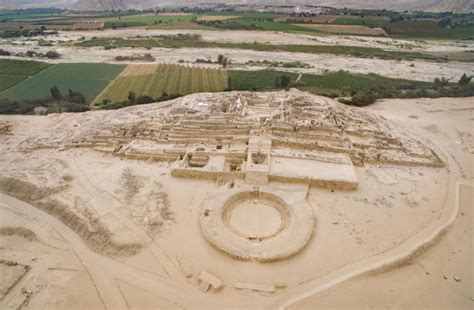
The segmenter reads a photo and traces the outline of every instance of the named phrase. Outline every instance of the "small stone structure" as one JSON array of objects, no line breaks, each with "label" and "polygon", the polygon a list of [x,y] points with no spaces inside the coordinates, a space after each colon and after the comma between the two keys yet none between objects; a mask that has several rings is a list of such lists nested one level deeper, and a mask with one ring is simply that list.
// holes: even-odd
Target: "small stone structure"
[{"label": "small stone structure", "polygon": [[199,287],[202,291],[207,292],[211,286],[214,291],[216,291],[223,287],[222,286],[222,281],[218,278],[210,273],[206,271],[202,271],[199,276],[198,278],[199,282]]}]

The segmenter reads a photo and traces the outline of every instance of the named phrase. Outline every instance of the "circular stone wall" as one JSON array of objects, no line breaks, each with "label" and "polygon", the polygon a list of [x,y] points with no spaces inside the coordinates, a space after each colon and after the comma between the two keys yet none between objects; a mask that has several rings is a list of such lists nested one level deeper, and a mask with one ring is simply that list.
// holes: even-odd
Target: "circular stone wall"
[{"label": "circular stone wall", "polygon": [[314,217],[311,209],[304,200],[294,201],[290,198],[285,199],[276,193],[266,192],[240,191],[230,191],[216,194],[204,202],[200,211],[200,222],[203,233],[209,242],[217,248],[236,258],[246,260],[254,260],[263,262],[284,259],[297,253],[304,247],[311,237],[314,227]]}]

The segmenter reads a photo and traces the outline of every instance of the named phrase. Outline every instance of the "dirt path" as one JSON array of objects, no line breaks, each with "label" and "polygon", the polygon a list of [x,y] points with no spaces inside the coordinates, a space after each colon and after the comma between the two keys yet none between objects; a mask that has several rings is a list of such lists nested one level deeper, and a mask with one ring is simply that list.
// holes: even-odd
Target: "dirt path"
[{"label": "dirt path", "polygon": [[[191,308],[195,308],[203,305],[203,293],[196,288],[188,284],[179,283],[179,284],[164,279],[152,273],[146,272],[119,262],[111,258],[100,255],[90,250],[81,238],[72,230],[62,222],[50,215],[24,202],[4,194],[0,194],[0,206],[8,208],[12,208],[25,213],[32,217],[36,221],[44,222],[54,228],[69,244],[88,271],[100,297],[106,309],[128,309],[128,305],[115,281],[120,280],[132,284],[137,287],[145,289],[149,292],[155,293],[160,296],[165,296],[171,300],[177,301],[176,304],[182,307]],[[248,307],[254,307],[250,300],[229,300],[217,296],[213,296],[206,300],[206,306],[218,308],[224,305],[230,305],[241,308]]]}]

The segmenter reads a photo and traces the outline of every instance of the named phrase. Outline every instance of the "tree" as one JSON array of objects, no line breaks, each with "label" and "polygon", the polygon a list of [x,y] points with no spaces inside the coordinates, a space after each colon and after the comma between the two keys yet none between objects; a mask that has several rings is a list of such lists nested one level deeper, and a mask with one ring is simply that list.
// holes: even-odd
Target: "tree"
[{"label": "tree", "polygon": [[219,54],[218,57],[217,61],[220,65],[221,64],[224,57],[222,54]]},{"label": "tree", "polygon": [[280,88],[287,88],[289,86],[290,82],[290,77],[286,75],[284,75],[276,77],[275,82],[275,87]]},{"label": "tree", "polygon": [[449,82],[449,79],[444,78],[446,77],[442,77],[440,78],[436,78],[434,79],[435,89],[438,88],[446,86]]},{"label": "tree", "polygon": [[62,99],[62,97],[59,89],[55,84],[50,90],[51,95],[53,98],[53,99],[58,101]]},{"label": "tree", "polygon": [[67,97],[65,99],[68,101],[75,103],[85,104],[86,101],[84,95],[78,92],[74,92],[71,88],[70,90],[69,88]]},{"label": "tree", "polygon": [[286,75],[282,75],[284,76],[281,76],[281,85],[283,88],[287,88],[289,86],[290,82],[290,77]]},{"label": "tree", "polygon": [[473,77],[471,76],[469,77],[464,73],[462,77],[459,79],[458,83],[459,85],[464,86],[468,85],[471,81]]},{"label": "tree", "polygon": [[58,52],[52,51],[48,51],[45,55],[47,58],[52,59],[56,59],[61,57],[61,56]]},{"label": "tree", "polygon": [[136,98],[136,94],[132,91],[130,91],[128,95],[128,100],[133,103],[134,102]]}]

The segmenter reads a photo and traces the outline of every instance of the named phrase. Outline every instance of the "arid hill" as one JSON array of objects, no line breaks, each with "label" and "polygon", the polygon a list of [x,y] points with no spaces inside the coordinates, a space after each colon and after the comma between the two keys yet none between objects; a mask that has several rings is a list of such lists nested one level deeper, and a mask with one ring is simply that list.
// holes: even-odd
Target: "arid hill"
[{"label": "arid hill", "polygon": [[[170,0],[55,0],[51,1],[39,0],[5,0],[0,2],[0,9],[16,9],[36,7],[56,7],[86,10],[95,10],[99,11],[106,10],[129,9],[131,8],[140,9],[163,6],[185,6],[209,3],[207,0],[178,0],[174,1]],[[467,12],[474,12],[474,3],[470,0],[402,0],[398,1],[384,0],[369,0],[365,1],[357,0],[319,0],[317,4],[341,8],[346,7],[350,8],[369,9],[410,10],[418,10],[438,12],[444,11]],[[304,5],[312,2],[305,0],[292,0],[288,1],[280,0],[261,0],[257,1],[239,0],[220,0],[215,3],[236,4],[246,4],[250,5],[255,4],[288,5]]]}]

